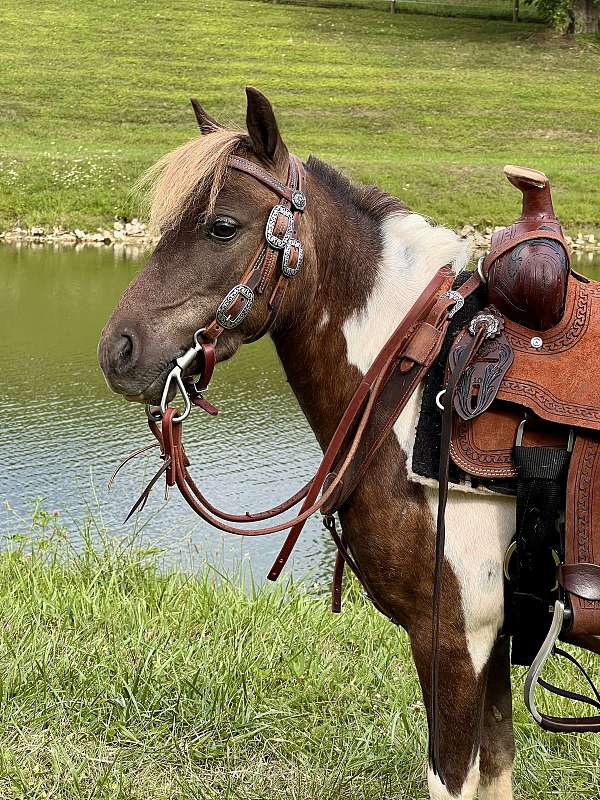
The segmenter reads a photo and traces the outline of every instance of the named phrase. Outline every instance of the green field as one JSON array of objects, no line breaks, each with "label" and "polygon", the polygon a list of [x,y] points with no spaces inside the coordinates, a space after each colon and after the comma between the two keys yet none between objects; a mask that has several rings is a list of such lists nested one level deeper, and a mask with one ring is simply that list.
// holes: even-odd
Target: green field
[{"label": "green field", "polygon": [[[330,615],[323,592],[306,586],[243,591],[240,580],[226,580],[211,568],[188,575],[161,566],[161,554],[136,548],[134,541],[109,538],[98,520],[68,531],[57,517],[38,509],[30,522],[14,523],[18,533],[5,542],[0,555],[0,703],[0,796],[5,800],[306,800],[425,800],[425,714],[405,636],[372,609],[352,587],[341,615]],[[540,731],[526,714],[521,699],[523,670],[514,671],[517,738],[516,800],[592,800],[600,795],[600,742],[593,735],[553,737]]]},{"label": "green field", "polygon": [[597,42],[566,43],[545,31],[544,26],[475,19],[457,19],[349,8],[325,8],[235,0],[214,0],[123,3],[116,0],[40,3],[6,0],[0,16],[0,229],[14,224],[59,223],[91,229],[108,222],[116,215],[134,216],[137,207],[128,190],[139,173],[161,154],[196,133],[187,97],[195,93],[218,118],[239,125],[244,121],[244,84],[258,85],[273,99],[287,143],[302,157],[314,153],[346,170],[357,179],[378,184],[402,198],[412,207],[447,224],[498,224],[514,217],[518,199],[500,175],[504,162],[520,163],[545,170],[554,181],[557,207],[570,232],[598,226],[600,214],[600,104],[598,93],[600,50]]}]

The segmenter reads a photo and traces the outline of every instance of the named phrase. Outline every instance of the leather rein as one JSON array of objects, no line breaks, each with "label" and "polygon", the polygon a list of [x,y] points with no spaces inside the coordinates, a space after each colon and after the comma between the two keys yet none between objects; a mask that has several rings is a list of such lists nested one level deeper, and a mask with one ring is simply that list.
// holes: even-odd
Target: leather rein
[{"label": "leather rein", "polygon": [[[215,364],[215,345],[219,335],[240,325],[250,312],[257,294],[265,292],[278,265],[280,272],[267,303],[267,318],[258,331],[245,341],[255,341],[269,330],[282,303],[289,280],[300,272],[304,255],[303,245],[295,236],[297,223],[306,206],[304,172],[301,161],[290,155],[287,184],[283,183],[260,166],[234,154],[229,160],[229,167],[254,177],[278,195],[279,201],[271,210],[266,223],[264,237],[237,285],[230,290],[219,306],[212,322],[195,333],[193,344],[176,362],[166,379],[159,412],[147,409],[149,427],[160,448],[162,464],[132,508],[127,518],[144,507],[152,489],[163,475],[168,488],[176,486],[192,510],[206,522],[224,532],[246,536],[261,536],[285,530],[291,531],[268,575],[269,580],[276,580],[286,563],[308,518],[320,510],[339,550],[335,575],[340,575],[345,561],[365,585],[364,579],[337,532],[332,516],[350,496],[382,442],[441,349],[451,316],[463,305],[464,299],[481,284],[476,272],[456,292],[451,288],[455,275],[447,265],[437,272],[381,350],[361,381],[343,414],[314,477],[291,497],[274,507],[257,513],[232,514],[219,509],[207,499],[189,473],[190,463],[182,442],[182,424],[194,405],[213,415],[219,412],[201,395],[211,380]],[[240,526],[272,520],[301,503],[297,516],[264,527],[246,528]],[[186,403],[183,412],[169,405],[169,395],[175,383]],[[144,448],[125,459],[116,470],[113,479],[124,464],[149,448]],[[334,582],[334,608],[339,611],[339,589]],[[185,372],[193,368],[200,377],[197,381]],[[394,395],[392,406],[385,400],[391,389]],[[365,451],[365,432],[373,441]]]}]

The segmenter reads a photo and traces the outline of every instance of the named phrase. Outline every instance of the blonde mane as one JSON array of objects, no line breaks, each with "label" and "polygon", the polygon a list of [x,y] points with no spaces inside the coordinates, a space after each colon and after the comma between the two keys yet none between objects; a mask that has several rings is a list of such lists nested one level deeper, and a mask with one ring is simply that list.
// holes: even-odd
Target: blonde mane
[{"label": "blonde mane", "polygon": [[202,196],[208,196],[204,212],[210,214],[227,173],[227,160],[245,137],[244,133],[220,127],[208,134],[186,142],[173,151],[165,155],[145,172],[136,184],[136,189],[143,193],[145,206],[149,211],[150,224],[152,228],[163,231],[177,227],[187,209]]}]

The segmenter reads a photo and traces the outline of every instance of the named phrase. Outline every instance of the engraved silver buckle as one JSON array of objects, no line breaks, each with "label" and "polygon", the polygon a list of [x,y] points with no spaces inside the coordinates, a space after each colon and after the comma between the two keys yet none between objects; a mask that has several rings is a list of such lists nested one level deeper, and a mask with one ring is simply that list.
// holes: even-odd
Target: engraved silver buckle
[{"label": "engraved silver buckle", "polygon": [[[284,249],[292,237],[294,232],[294,221],[292,211],[286,207],[278,204],[272,208],[267,221],[265,231],[265,239],[270,246],[275,249]],[[284,234],[280,237],[274,234],[275,226],[280,215],[284,216],[287,221],[287,228]]]},{"label": "engraved silver buckle", "polygon": [[500,332],[500,319],[492,313],[479,313],[471,321],[469,325],[469,331],[474,337],[479,325],[485,325],[487,329],[485,335],[485,339],[492,338]]},{"label": "engraved silver buckle", "polygon": [[[300,241],[292,238],[287,243],[283,251],[281,269],[283,274],[288,277],[293,277],[298,274],[302,266],[304,255],[304,251],[303,246]],[[297,261],[295,267],[290,267],[290,260],[293,248],[297,250]]]},{"label": "engraved silver buckle", "polygon": [[457,291],[453,290],[448,290],[441,295],[442,298],[449,299],[454,301],[454,305],[448,312],[448,319],[450,319],[464,306],[465,300],[463,296]]},{"label": "engraved silver buckle", "polygon": [[[250,311],[254,302],[255,296],[253,290],[245,284],[239,284],[230,290],[219,306],[216,313],[216,319],[220,326],[228,330],[237,327],[246,318]],[[235,318],[232,318],[228,312],[231,306],[240,296],[246,301]]]}]

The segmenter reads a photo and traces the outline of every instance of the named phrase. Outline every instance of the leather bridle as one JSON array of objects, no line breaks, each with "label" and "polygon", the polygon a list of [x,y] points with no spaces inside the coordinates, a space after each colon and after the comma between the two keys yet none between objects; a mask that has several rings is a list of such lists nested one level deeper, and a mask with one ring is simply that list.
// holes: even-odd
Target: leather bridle
[{"label": "leather bridle", "polygon": [[[410,397],[439,352],[452,314],[481,283],[475,274],[457,291],[450,291],[455,275],[447,266],[438,271],[384,346],[360,383],[340,420],[315,476],[293,496],[273,508],[258,513],[232,514],[220,510],[208,501],[187,471],[190,464],[182,444],[182,423],[194,405],[214,415],[218,411],[201,395],[209,384],[215,365],[215,345],[220,335],[240,325],[250,313],[256,296],[266,290],[278,265],[281,271],[268,299],[266,320],[246,341],[253,341],[264,335],[272,324],[282,303],[290,279],[297,275],[302,267],[304,250],[296,235],[297,222],[307,205],[303,166],[295,156],[290,154],[287,183],[283,183],[259,165],[234,154],[229,160],[230,167],[253,177],[275,193],[279,199],[269,213],[263,239],[240,279],[219,305],[214,319],[205,327],[195,332],[192,346],[180,357],[166,378],[159,411],[147,409],[149,426],[161,449],[162,465],[132,508],[128,517],[143,507],[154,485],[164,475],[168,486],[177,486],[188,504],[205,521],[224,532],[249,536],[265,535],[289,529],[289,534],[268,576],[273,581],[279,576],[308,518],[321,509],[328,519],[347,500]],[[265,527],[246,529],[238,526],[273,519],[302,502],[303,506],[294,518]],[[169,398],[174,382],[184,398],[184,412],[169,406]],[[345,561],[359,575],[359,569],[343,545],[342,539],[333,535]],[[372,426],[375,417],[376,433],[367,451],[362,443],[366,429]],[[191,369],[201,377],[196,381],[185,372]],[[118,467],[116,472],[136,454],[135,452]],[[373,411],[383,405],[376,416]]]},{"label": "leather bridle", "polygon": [[[250,336],[244,339],[244,343],[255,341],[263,336],[271,327],[284,298],[289,281],[300,272],[304,258],[304,247],[296,235],[298,219],[306,207],[304,169],[299,159],[293,155],[289,156],[288,176],[286,185],[254,162],[234,154],[228,158],[228,167],[252,176],[279,196],[279,202],[272,207],[267,220],[263,238],[239,281],[227,294],[217,309],[215,317],[207,326],[195,332],[192,346],[181,356],[175,360],[175,364],[166,379],[158,412],[147,407],[148,417],[157,423],[166,413],[173,384],[179,389],[185,403],[184,411],[175,415],[174,422],[182,422],[189,414],[193,404],[215,415],[217,410],[202,397],[212,377],[215,364],[215,344],[224,331],[233,329],[241,325],[251,311],[257,296],[265,291],[279,262],[280,274],[267,302],[267,316],[260,328]],[[185,376],[185,371],[199,362],[201,366],[201,379],[198,383]]]}]

